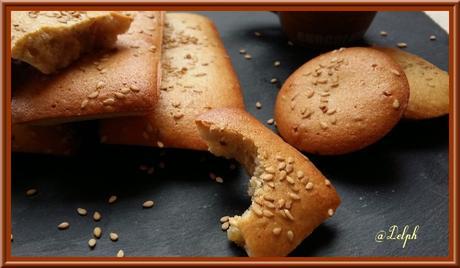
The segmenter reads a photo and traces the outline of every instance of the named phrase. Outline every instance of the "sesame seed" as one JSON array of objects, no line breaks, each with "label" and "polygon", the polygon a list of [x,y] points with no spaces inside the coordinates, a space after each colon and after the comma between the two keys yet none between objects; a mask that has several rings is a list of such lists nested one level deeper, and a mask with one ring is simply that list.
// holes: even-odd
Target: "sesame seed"
[{"label": "sesame seed", "polygon": [[255,33],[254,31],[254,35],[258,37],[262,36],[262,34],[261,33],[256,31]]},{"label": "sesame seed", "polygon": [[114,94],[116,98],[121,99],[123,99],[127,97],[123,94],[119,92],[115,92]]},{"label": "sesame seed", "polygon": [[304,177],[304,172],[300,170],[298,171],[297,172],[297,178],[300,179]]},{"label": "sesame seed", "polygon": [[274,182],[269,182],[266,184],[270,187],[274,189],[275,187],[275,186]]},{"label": "sesame seed", "polygon": [[37,194],[38,192],[38,190],[34,188],[33,188],[26,190],[26,196],[32,196]]},{"label": "sesame seed", "polygon": [[274,175],[272,174],[267,173],[263,174],[259,177],[262,179],[266,181],[269,181],[273,179],[274,177]]},{"label": "sesame seed", "polygon": [[84,99],[82,102],[80,107],[82,108],[80,109],[84,109],[87,105],[89,101],[88,99]]},{"label": "sesame seed", "polygon": [[406,48],[407,46],[407,44],[403,42],[399,42],[398,44],[397,42],[397,46],[400,48]]},{"label": "sesame seed", "polygon": [[311,190],[313,187],[313,183],[312,182],[308,182],[305,188],[307,190]]},{"label": "sesame seed", "polygon": [[287,232],[287,236],[289,240],[289,241],[293,241],[294,235],[293,231],[289,230]]},{"label": "sesame seed", "polygon": [[120,91],[121,93],[126,94],[130,92],[131,90],[129,88],[125,87],[121,88]]},{"label": "sesame seed", "polygon": [[256,215],[261,216],[263,215],[262,209],[261,211],[257,206],[256,208],[253,204],[253,206],[251,206],[251,209]]},{"label": "sesame seed", "polygon": [[248,60],[252,59],[252,56],[250,54],[246,54],[245,53],[244,58]]},{"label": "sesame seed", "polygon": [[300,196],[294,193],[289,193],[289,196],[294,200],[300,200]]},{"label": "sesame seed", "polygon": [[124,251],[120,249],[117,253],[117,257],[124,257]]},{"label": "sesame seed", "polygon": [[109,197],[108,202],[110,204],[112,204],[117,201],[117,196],[115,195],[113,195]]},{"label": "sesame seed", "polygon": [[256,108],[261,109],[262,108],[262,104],[258,101],[256,103]]},{"label": "sesame seed", "polygon": [[130,85],[130,90],[134,92],[138,92],[141,90],[135,85]]},{"label": "sesame seed", "polygon": [[282,181],[286,178],[287,174],[286,171],[283,170],[279,172],[279,180]]},{"label": "sesame seed", "polygon": [[276,160],[280,161],[284,161],[284,157],[280,156],[281,155],[276,155],[276,158],[275,156]]},{"label": "sesame seed", "polygon": [[272,166],[268,166],[270,167],[266,167],[265,170],[267,173],[275,173],[276,171],[274,167]]},{"label": "sesame seed", "polygon": [[111,232],[109,235],[110,239],[115,242],[116,241],[117,241],[119,237],[117,233]]},{"label": "sesame seed", "polygon": [[150,200],[146,201],[142,204],[143,208],[152,208],[154,205],[154,201]]},{"label": "sesame seed", "polygon": [[245,54],[246,52],[246,50],[244,49],[240,49],[239,52],[241,54]]},{"label": "sesame seed", "polygon": [[230,224],[228,221],[226,222],[225,222],[221,225],[221,229],[224,231],[225,231],[229,228]]},{"label": "sesame seed", "polygon": [[281,65],[280,61],[274,61],[273,65],[276,67],[279,67]]},{"label": "sesame seed", "polygon": [[267,207],[272,209],[276,207],[275,206],[272,202],[268,201],[264,201],[264,203],[263,204]]},{"label": "sesame seed", "polygon": [[391,69],[390,71],[397,76],[400,76],[400,72],[394,69]]},{"label": "sesame seed", "polygon": [[295,184],[295,182],[293,178],[289,176],[287,176],[286,179],[290,184]]},{"label": "sesame seed", "polygon": [[294,158],[292,157],[288,157],[287,159],[287,163],[292,164],[294,163]]},{"label": "sesame seed", "polygon": [[278,82],[277,78],[272,78],[270,81],[270,83],[274,84]]},{"label": "sesame seed", "polygon": [[104,87],[105,86],[105,82],[101,81],[99,81],[96,86],[96,89],[100,89]]},{"label": "sesame seed", "polygon": [[330,186],[331,184],[331,183],[328,179],[324,179],[326,180],[324,181],[326,186]]},{"label": "sesame seed", "polygon": [[290,46],[294,46],[294,43],[292,41],[288,41],[287,44]]},{"label": "sesame seed", "polygon": [[286,165],[286,163],[284,162],[280,162],[278,165],[278,169],[281,170],[285,169]]},{"label": "sesame seed", "polygon": [[96,243],[96,239],[93,238],[88,241],[88,246],[92,249],[95,247]]},{"label": "sesame seed", "polygon": [[91,99],[97,98],[99,94],[99,91],[97,90],[87,95],[88,98]]},{"label": "sesame seed", "polygon": [[391,96],[392,94],[390,90],[385,90],[384,92],[383,90],[383,95],[387,96]]},{"label": "sesame seed", "polygon": [[183,117],[184,115],[185,114],[178,112],[180,113],[175,113],[173,116],[174,119],[179,119]]},{"label": "sesame seed", "polygon": [[159,141],[157,141],[157,146],[160,148],[164,148],[164,146],[163,142]]},{"label": "sesame seed", "polygon": [[215,180],[215,181],[219,183],[223,183],[223,178],[218,176],[217,176]]},{"label": "sesame seed", "polygon": [[100,212],[96,211],[93,213],[93,218],[95,221],[99,221],[100,220],[102,216],[101,216]]},{"label": "sesame seed", "polygon": [[287,217],[288,218],[293,221],[295,220],[295,219],[291,213],[290,214],[290,210],[286,209],[283,210],[285,214]]},{"label": "sesame seed", "polygon": [[279,235],[281,233],[282,229],[283,228],[278,227],[274,227],[276,228],[273,228],[272,233],[275,235]]},{"label": "sesame seed", "polygon": [[108,98],[102,101],[103,105],[107,105],[109,106],[115,103],[115,99],[113,98]]},{"label": "sesame seed", "polygon": [[100,238],[102,233],[102,229],[99,227],[95,227],[93,230],[93,234],[95,238]]},{"label": "sesame seed", "polygon": [[334,210],[333,209],[329,209],[328,211],[328,215],[331,216],[335,215],[334,214]]},{"label": "sesame seed", "polygon": [[277,206],[278,208],[282,208],[284,206],[285,202],[285,200],[281,198],[281,200],[280,198],[277,202]]},{"label": "sesame seed", "polygon": [[223,223],[229,221],[229,218],[231,217],[227,216],[223,216],[222,218],[221,216],[220,222]]},{"label": "sesame seed", "polygon": [[328,127],[327,123],[323,122],[320,122],[320,125],[323,130],[328,128]]},{"label": "sesame seed", "polygon": [[263,214],[264,216],[269,218],[274,216],[274,215],[271,211],[267,210],[263,210]]},{"label": "sesame seed", "polygon": [[290,164],[289,163],[286,167],[286,171],[288,174],[292,172],[293,170],[293,166]]},{"label": "sesame seed", "polygon": [[392,104],[393,108],[395,109],[399,109],[400,105],[400,103],[398,99],[395,99]]},{"label": "sesame seed", "polygon": [[58,225],[58,229],[63,230],[68,229],[70,225],[68,222],[63,222]]},{"label": "sesame seed", "polygon": [[153,53],[156,52],[156,46],[152,45],[154,46],[149,47],[149,49],[148,50]]},{"label": "sesame seed", "polygon": [[292,204],[292,200],[287,200],[285,204],[286,209],[290,209]]},{"label": "sesame seed", "polygon": [[86,216],[87,214],[87,210],[83,208],[77,208],[77,213],[82,216]]},{"label": "sesame seed", "polygon": [[385,31],[380,31],[380,35],[382,36],[386,36],[389,34]]},{"label": "sesame seed", "polygon": [[430,40],[434,41],[432,40],[436,40],[436,36],[434,35],[430,35],[429,39],[430,37]]}]

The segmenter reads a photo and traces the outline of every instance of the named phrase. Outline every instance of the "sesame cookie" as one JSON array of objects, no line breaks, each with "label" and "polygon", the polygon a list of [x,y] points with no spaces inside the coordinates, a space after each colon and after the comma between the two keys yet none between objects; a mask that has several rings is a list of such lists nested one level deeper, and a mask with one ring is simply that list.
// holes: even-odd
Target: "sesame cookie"
[{"label": "sesame cookie", "polygon": [[199,135],[194,122],[196,116],[211,109],[221,107],[234,107],[244,109],[244,104],[238,79],[233,69],[231,62],[217,31],[212,21],[201,15],[181,13],[166,13],[162,60],[162,77],[159,100],[154,109],[150,114],[144,117],[116,118],[101,121],[101,141],[112,144],[122,144],[180,148],[204,150],[208,147]]},{"label": "sesame cookie", "polygon": [[77,132],[73,125],[67,124],[48,126],[33,126],[24,124],[22,125],[12,125],[11,144],[12,152],[33,153],[59,155],[70,155],[77,151],[80,143]]},{"label": "sesame cookie", "polygon": [[216,155],[230,158],[234,158],[242,164],[251,176],[248,193],[252,201],[249,209],[240,216],[227,217],[223,218],[228,239],[245,248],[248,255],[253,257],[268,256],[285,256],[293,250],[324,221],[333,216],[340,203],[340,199],[330,181],[302,154],[246,112],[240,109],[222,108],[224,109],[214,109],[198,117],[196,123],[201,135],[209,146],[209,151]]},{"label": "sesame cookie", "polygon": [[449,74],[427,61],[415,55],[396,48],[377,48],[391,57],[401,66],[408,80],[410,89],[410,95],[408,105],[403,117],[410,119],[426,119],[433,118],[445,115],[449,113]]},{"label": "sesame cookie", "polygon": [[33,70],[24,76],[23,83],[18,83],[12,91],[12,118],[14,124],[23,123],[50,124],[81,120],[145,114],[152,110],[158,96],[158,74],[161,55],[161,45],[163,29],[163,16],[161,12],[135,12],[131,14],[134,18],[131,28],[127,33],[120,36],[115,49],[87,55],[61,72],[53,75],[44,75]]},{"label": "sesame cookie", "polygon": [[275,108],[275,119],[281,136],[289,143],[300,150],[312,153],[327,155],[334,155],[352,152],[363,148],[379,140],[391,130],[400,119],[406,108],[409,96],[409,88],[407,80],[400,66],[388,56],[378,50],[367,48],[356,47],[336,50],[319,56],[306,63],[298,69],[287,79],[277,97]]},{"label": "sesame cookie", "polygon": [[26,62],[46,74],[52,73],[59,69],[67,66],[84,54],[96,48],[105,48],[112,47],[115,43],[118,35],[127,31],[131,23],[132,19],[128,16],[116,12],[102,11],[11,11],[11,54],[12,58]]}]

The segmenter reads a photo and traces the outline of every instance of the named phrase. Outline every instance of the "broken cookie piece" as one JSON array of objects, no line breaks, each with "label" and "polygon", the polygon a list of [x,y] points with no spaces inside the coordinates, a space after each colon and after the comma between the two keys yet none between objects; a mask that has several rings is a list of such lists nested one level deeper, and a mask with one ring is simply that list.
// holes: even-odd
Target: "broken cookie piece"
[{"label": "broken cookie piece", "polygon": [[203,139],[207,142],[210,152],[216,155],[238,160],[246,169],[251,176],[248,193],[251,197],[251,207],[240,216],[229,217],[227,235],[230,240],[243,247],[249,256],[285,256],[293,250],[319,225],[334,214],[340,203],[340,199],[330,181],[303,155],[243,110],[227,108],[214,109],[198,117],[196,123]]},{"label": "broken cookie piece", "polygon": [[67,66],[78,58],[83,54],[98,48],[107,48],[112,47],[115,43],[118,35],[127,31],[131,24],[132,18],[116,12],[102,11],[11,11],[11,58],[26,62],[33,66],[45,74],[49,74]]}]

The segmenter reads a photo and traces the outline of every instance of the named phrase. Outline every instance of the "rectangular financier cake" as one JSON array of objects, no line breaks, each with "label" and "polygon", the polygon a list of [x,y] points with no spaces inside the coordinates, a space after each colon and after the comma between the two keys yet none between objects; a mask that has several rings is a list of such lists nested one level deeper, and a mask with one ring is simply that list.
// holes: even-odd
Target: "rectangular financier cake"
[{"label": "rectangular financier cake", "polygon": [[52,124],[82,120],[145,114],[149,112],[154,106],[158,96],[158,74],[161,55],[161,45],[163,29],[163,13],[158,11],[150,12],[130,12],[134,19],[128,32],[120,36],[114,49],[88,55],[57,74],[45,75],[33,70],[29,70],[22,82],[14,86],[12,94],[12,119],[14,124],[24,123],[43,124]]},{"label": "rectangular financier cake", "polygon": [[91,51],[96,48],[105,48],[112,47],[116,41],[118,35],[127,31],[131,23],[132,19],[128,16],[116,12],[104,11],[11,11],[11,55],[13,59],[24,61],[35,67],[43,73],[48,74],[52,73],[59,69],[67,66],[78,58],[83,54]]},{"label": "rectangular financier cake", "polygon": [[196,14],[176,13],[167,13],[166,16],[162,58],[162,77],[159,100],[153,111],[148,115],[143,117],[115,118],[101,121],[101,141],[106,143],[180,148],[206,150],[207,146],[200,136],[194,122],[195,118],[202,113],[214,108],[230,107],[244,109],[244,105],[239,83],[223,44],[213,23],[207,18]]}]

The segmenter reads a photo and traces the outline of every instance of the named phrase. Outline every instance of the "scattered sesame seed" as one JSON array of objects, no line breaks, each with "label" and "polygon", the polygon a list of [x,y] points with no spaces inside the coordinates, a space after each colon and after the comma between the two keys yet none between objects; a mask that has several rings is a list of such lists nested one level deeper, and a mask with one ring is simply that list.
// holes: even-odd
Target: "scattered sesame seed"
[{"label": "scattered sesame seed", "polygon": [[266,167],[265,170],[267,173],[272,173],[272,174],[276,172],[276,169],[272,166],[268,166],[270,167]]},{"label": "scattered sesame seed", "polygon": [[293,221],[295,220],[295,219],[291,213],[290,214],[290,210],[286,209],[284,209],[284,212],[287,217],[288,218]]},{"label": "scattered sesame seed", "polygon": [[386,36],[389,34],[385,31],[380,31],[380,35],[382,36]]},{"label": "scattered sesame seed", "polygon": [[281,233],[282,229],[283,228],[278,227],[274,227],[276,228],[273,228],[272,233],[275,235],[279,235]]},{"label": "scattered sesame seed", "polygon": [[274,119],[273,118],[269,118],[271,119],[267,120],[267,124],[271,125],[274,124]]},{"label": "scattered sesame seed", "polygon": [[294,162],[294,158],[292,157],[288,157],[287,160],[288,165],[289,164],[293,164]]},{"label": "scattered sesame seed", "polygon": [[287,174],[286,171],[283,170],[279,172],[279,180],[282,181],[286,178]]},{"label": "scattered sesame seed", "polygon": [[102,229],[99,227],[95,227],[93,230],[93,234],[95,238],[99,239],[100,238],[102,233]]},{"label": "scattered sesame seed", "polygon": [[138,92],[141,90],[135,85],[130,85],[130,90],[134,92]]},{"label": "scattered sesame seed", "polygon": [[261,109],[262,108],[262,104],[258,101],[256,103],[256,108]]},{"label": "scattered sesame seed", "polygon": [[286,180],[291,184],[293,184],[291,185],[295,184],[295,182],[293,178],[289,176],[286,176]]},{"label": "scattered sesame seed", "polygon": [[273,174],[265,173],[261,175],[260,178],[266,181],[269,181],[273,179],[274,177],[274,175]]},{"label": "scattered sesame seed", "polygon": [[95,247],[96,243],[96,239],[93,238],[89,240],[88,243],[88,244],[91,249]]},{"label": "scattered sesame seed", "polygon": [[111,105],[115,103],[115,99],[113,98],[108,98],[102,101],[103,105]]},{"label": "scattered sesame seed", "polygon": [[400,72],[394,69],[391,69],[390,71],[397,76],[400,76]]},{"label": "scattered sesame seed", "polygon": [[244,58],[249,60],[253,58],[252,57],[250,54],[246,54],[245,53]]},{"label": "scattered sesame seed", "polygon": [[215,179],[215,181],[219,183],[223,183],[224,181],[222,177],[217,176]]},{"label": "scattered sesame seed", "polygon": [[387,96],[391,96],[392,94],[390,90],[385,90],[384,92],[383,90],[383,95]]},{"label": "scattered sesame seed", "polygon": [[99,221],[102,217],[100,212],[96,211],[93,213],[93,218],[95,221]]},{"label": "scattered sesame seed", "polygon": [[130,88],[124,87],[120,89],[120,92],[124,94],[126,94],[130,92],[131,91]]},{"label": "scattered sesame seed", "polygon": [[324,181],[326,186],[330,186],[331,184],[331,183],[328,179],[324,179],[326,180]]},{"label": "scattered sesame seed", "polygon": [[83,208],[77,208],[77,213],[82,216],[86,216],[87,214],[87,210]]},{"label": "scattered sesame seed", "polygon": [[240,54],[244,54],[247,53],[245,49],[240,49],[239,52]]},{"label": "scattered sesame seed", "polygon": [[323,122],[320,122],[320,125],[323,130],[328,128],[328,127],[327,123]]},{"label": "scattered sesame seed", "polygon": [[430,40],[434,41],[432,40],[436,40],[436,36],[434,35],[430,35],[429,39],[430,37]]},{"label": "scattered sesame seed", "polygon": [[70,225],[68,222],[63,222],[58,225],[58,229],[63,230],[68,229]]},{"label": "scattered sesame seed", "polygon": [[152,208],[154,205],[154,201],[150,200],[146,201],[145,201],[142,206],[144,207],[142,208]]},{"label": "scattered sesame seed", "polygon": [[289,240],[289,241],[293,241],[294,235],[293,231],[289,230],[287,232],[287,236]]},{"label": "scattered sesame seed", "polygon": [[273,65],[276,67],[279,67],[281,64],[281,62],[279,61],[274,61]]},{"label": "scattered sesame seed", "polygon": [[313,187],[313,183],[312,182],[308,182],[305,188],[307,190],[311,190]]},{"label": "scattered sesame seed", "polygon": [[124,251],[120,249],[117,253],[117,257],[124,257]]},{"label": "scattered sesame seed", "polygon": [[297,173],[297,178],[300,179],[304,177],[304,172],[300,170],[298,170]]},{"label": "scattered sesame seed", "polygon": [[300,200],[300,196],[294,193],[289,193],[289,196],[294,200]]},{"label": "scattered sesame seed", "polygon": [[91,99],[97,98],[99,94],[99,91],[97,90],[87,95],[88,98]]},{"label": "scattered sesame seed", "polygon": [[160,148],[164,148],[164,146],[163,142],[159,141],[157,141],[157,146]]},{"label": "scattered sesame seed", "polygon": [[38,192],[38,190],[34,188],[33,188],[26,190],[26,196],[32,196],[37,194]]},{"label": "scattered sesame seed", "polygon": [[264,215],[263,214],[262,210],[257,207],[253,205],[252,204],[251,209],[256,215],[260,216]]},{"label": "scattered sesame seed", "polygon": [[335,215],[334,214],[334,210],[333,209],[329,209],[328,211],[328,215],[331,216]]},{"label": "scattered sesame seed", "polygon": [[278,82],[277,78],[272,78],[270,81],[270,83],[274,84]]},{"label": "scattered sesame seed", "polygon": [[104,87],[106,85],[105,82],[101,81],[99,81],[96,86],[96,89],[100,89]]},{"label": "scattered sesame seed", "polygon": [[399,109],[400,105],[400,103],[398,99],[395,99],[392,104],[393,108],[395,109]]},{"label": "scattered sesame seed", "polygon": [[82,102],[80,107],[82,108],[80,109],[84,109],[87,105],[89,101],[88,99],[84,99]]},{"label": "scattered sesame seed", "polygon": [[116,241],[117,241],[119,237],[117,233],[111,232],[109,235],[110,239],[115,242]]},{"label": "scattered sesame seed", "polygon": [[274,216],[274,215],[271,211],[267,210],[263,210],[263,214],[264,216],[269,218]]},{"label": "scattered sesame seed", "polygon": [[407,44],[403,42],[399,42],[398,44],[397,42],[397,46],[400,48],[406,48],[407,46]]},{"label": "scattered sesame seed", "polygon": [[253,33],[255,34],[254,35],[258,37],[262,36],[263,35],[259,32],[257,31]]},{"label": "scattered sesame seed", "polygon": [[108,202],[110,204],[112,204],[117,201],[117,196],[115,195],[113,195],[109,197]]}]

